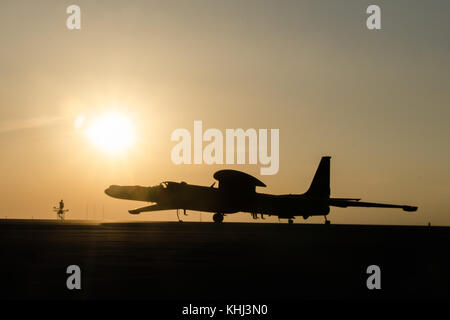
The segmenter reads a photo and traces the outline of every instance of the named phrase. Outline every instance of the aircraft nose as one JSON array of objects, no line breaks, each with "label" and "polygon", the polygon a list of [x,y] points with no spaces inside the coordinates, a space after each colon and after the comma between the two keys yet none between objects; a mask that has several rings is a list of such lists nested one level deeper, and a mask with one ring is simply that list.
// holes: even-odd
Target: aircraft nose
[{"label": "aircraft nose", "polygon": [[109,196],[114,198],[134,200],[143,201],[147,201],[151,202],[156,200],[156,194],[154,189],[150,187],[134,186],[126,186],[112,185],[103,191]]},{"label": "aircraft nose", "polygon": [[116,191],[118,186],[114,185],[112,185],[110,186],[106,189],[104,190],[105,194],[110,195],[108,196],[112,196],[114,195],[114,191],[116,188]]}]

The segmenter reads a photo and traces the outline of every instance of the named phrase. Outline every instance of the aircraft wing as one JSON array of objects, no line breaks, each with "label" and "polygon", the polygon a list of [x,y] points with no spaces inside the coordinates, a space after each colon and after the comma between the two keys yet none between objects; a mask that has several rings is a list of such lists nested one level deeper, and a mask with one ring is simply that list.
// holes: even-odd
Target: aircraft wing
[{"label": "aircraft wing", "polygon": [[404,210],[405,211],[412,212],[417,211],[418,207],[415,206],[403,205],[388,204],[378,203],[364,202],[348,199],[330,198],[329,203],[329,205],[339,207],[368,207],[389,208],[400,208]]},{"label": "aircraft wing", "polygon": [[135,209],[129,211],[130,214],[138,214],[142,212],[147,212],[156,211],[173,209],[173,207],[165,206],[166,205],[154,204],[156,205],[152,205]]}]

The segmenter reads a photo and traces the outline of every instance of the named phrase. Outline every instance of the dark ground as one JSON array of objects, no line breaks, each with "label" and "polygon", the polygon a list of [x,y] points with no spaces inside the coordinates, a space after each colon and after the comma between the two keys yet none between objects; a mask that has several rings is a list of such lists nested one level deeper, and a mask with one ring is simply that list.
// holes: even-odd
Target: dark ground
[{"label": "dark ground", "polygon": [[[26,220],[1,220],[0,225],[0,299],[43,298],[74,299],[120,298],[196,300],[246,299],[257,300],[298,300],[304,298],[354,298],[359,299],[450,298],[450,227],[423,227],[283,224],[189,223],[107,223],[68,222]],[[82,273],[82,290],[68,290],[66,286],[66,267],[73,264],[79,265]],[[373,264],[381,267],[381,290],[369,291],[366,286],[366,268]]]}]

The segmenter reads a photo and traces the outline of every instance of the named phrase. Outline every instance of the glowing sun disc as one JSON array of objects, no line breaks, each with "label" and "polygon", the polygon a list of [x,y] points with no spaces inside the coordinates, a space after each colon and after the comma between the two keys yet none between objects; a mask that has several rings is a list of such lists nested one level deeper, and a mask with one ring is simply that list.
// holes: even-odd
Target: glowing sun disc
[{"label": "glowing sun disc", "polygon": [[116,112],[112,112],[100,116],[92,121],[85,130],[87,137],[96,148],[109,154],[117,154],[122,152],[131,147],[135,141],[135,135],[134,126],[131,119],[120,113]]}]

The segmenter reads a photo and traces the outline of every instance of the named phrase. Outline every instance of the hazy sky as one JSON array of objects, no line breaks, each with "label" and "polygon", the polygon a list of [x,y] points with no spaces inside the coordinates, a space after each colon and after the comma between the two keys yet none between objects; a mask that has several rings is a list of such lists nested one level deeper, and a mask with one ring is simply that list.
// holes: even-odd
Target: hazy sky
[{"label": "hazy sky", "polygon": [[[331,178],[332,197],[360,197],[366,201],[419,205],[417,214],[391,209],[332,209],[329,219],[336,223],[421,224],[450,225],[450,40],[450,1],[232,1],[228,0],[182,1],[17,1],[1,0],[0,5],[0,150],[1,194],[0,215],[10,218],[55,218],[52,208],[63,197],[69,210],[68,219],[103,218],[131,220],[176,220],[175,212],[146,213],[131,217],[126,210],[146,204],[109,198],[102,191],[111,184],[152,185],[168,180],[210,185],[215,171],[226,167],[245,171],[261,179],[268,187],[260,191],[275,193],[302,193],[307,189],[322,155],[332,155]],[[277,175],[259,176],[259,165],[173,165],[169,154],[175,143],[169,140],[171,132],[179,127],[193,130],[193,120],[202,120],[204,128],[280,128],[280,169]],[[73,124],[78,115],[90,119],[110,110],[118,110],[132,119],[138,137],[134,146],[119,156],[111,156],[94,147]],[[381,6],[382,30],[370,31],[366,28],[366,9],[370,3]],[[75,3],[81,7],[81,30],[67,30],[66,7]],[[225,221],[251,221],[249,213],[225,217]],[[199,220],[199,213],[192,213],[186,220]],[[313,223],[322,222],[323,216],[306,220]],[[203,213],[202,220],[212,220],[211,214]]]}]

